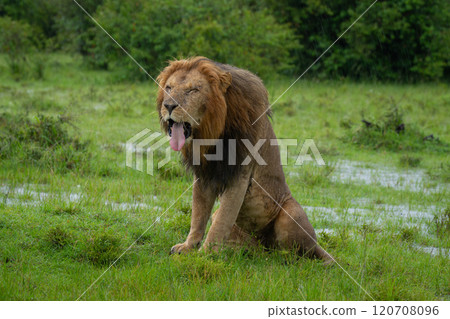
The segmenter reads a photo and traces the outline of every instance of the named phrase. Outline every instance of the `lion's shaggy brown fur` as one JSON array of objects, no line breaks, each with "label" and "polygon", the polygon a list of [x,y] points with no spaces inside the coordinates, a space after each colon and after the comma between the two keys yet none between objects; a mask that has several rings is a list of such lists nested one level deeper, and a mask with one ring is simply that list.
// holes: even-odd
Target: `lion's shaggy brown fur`
[{"label": "lion's shaggy brown fur", "polygon": [[[172,246],[171,253],[185,253],[198,247],[203,239],[216,199],[220,199],[220,207],[214,214],[212,223],[201,249],[218,249],[224,243],[254,244],[259,241],[269,247],[277,247],[285,249],[295,248],[299,254],[305,254],[323,259],[327,263],[332,263],[332,257],[317,244],[315,232],[302,208],[293,197],[286,182],[281,164],[280,155],[275,134],[266,112],[269,106],[267,91],[259,78],[250,72],[228,65],[218,63],[203,57],[171,62],[158,77],[160,88],[157,99],[157,106],[162,127],[166,132],[171,134],[171,146],[174,150],[183,152],[184,164],[194,172],[197,181],[193,185],[193,199],[190,231],[185,242]],[[222,160],[207,161],[203,155],[216,154],[216,148],[218,144],[201,149],[201,158],[200,165],[193,165],[193,147],[198,139],[222,139],[223,145]],[[243,161],[250,154],[242,140],[248,140],[253,145],[260,141],[258,153],[266,163],[260,165],[256,160]],[[232,139],[236,141],[235,161],[230,162],[228,151]]]},{"label": "lion's shaggy brown fur", "polygon": [[[210,83],[212,90],[206,105],[206,112],[199,127],[194,129],[194,135],[196,139],[223,139],[223,161],[205,161],[200,165],[192,165],[192,144],[182,150],[184,163],[203,182],[215,188],[217,193],[222,193],[233,178],[239,175],[241,163],[247,155],[247,150],[241,140],[248,139],[254,145],[257,139],[257,125],[252,125],[255,120],[268,109],[267,91],[260,79],[250,72],[242,69],[212,61],[204,57],[197,57],[189,59],[173,61],[166,67],[158,77],[160,87],[164,88],[167,80],[173,73],[180,70],[189,71],[195,69],[207,77]],[[230,165],[228,159],[229,143],[230,139],[236,140],[236,165]],[[157,99],[157,106],[160,113],[165,92],[160,88]],[[215,153],[215,147],[201,147],[201,159],[205,159],[203,154]],[[167,132],[167,123],[162,121],[163,129]],[[231,82],[227,75],[231,74]]]}]

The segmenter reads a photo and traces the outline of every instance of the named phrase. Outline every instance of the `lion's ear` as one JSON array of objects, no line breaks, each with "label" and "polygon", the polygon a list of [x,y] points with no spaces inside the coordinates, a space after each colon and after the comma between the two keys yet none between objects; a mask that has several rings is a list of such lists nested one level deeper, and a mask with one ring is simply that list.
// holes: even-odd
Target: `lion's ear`
[{"label": "lion's ear", "polygon": [[220,74],[220,87],[223,93],[225,93],[230,85],[231,85],[232,79],[232,77],[230,73],[228,72],[224,72]]}]

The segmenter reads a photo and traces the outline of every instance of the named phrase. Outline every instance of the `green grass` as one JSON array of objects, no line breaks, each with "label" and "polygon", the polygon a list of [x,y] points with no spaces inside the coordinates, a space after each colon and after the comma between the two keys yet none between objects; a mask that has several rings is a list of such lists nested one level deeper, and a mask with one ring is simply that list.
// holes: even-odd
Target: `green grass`
[{"label": "green grass", "polygon": [[[297,257],[290,252],[255,249],[222,252],[210,255],[195,253],[188,256],[168,256],[171,246],[184,240],[189,230],[192,192],[188,191],[171,207],[174,202],[192,183],[192,177],[183,171],[177,154],[173,152],[171,162],[151,176],[125,166],[125,151],[121,145],[144,128],[160,131],[155,109],[156,85],[150,80],[146,83],[116,83],[114,74],[86,69],[79,57],[52,55],[47,62],[44,79],[15,81],[8,75],[6,63],[0,64],[0,109],[1,119],[0,164],[0,300],[75,300],[133,243],[129,251],[83,296],[82,300],[371,300],[338,266],[326,268],[318,261]],[[273,125],[278,138],[298,138],[300,146],[289,148],[289,162],[285,169],[287,180],[296,199],[303,205],[318,234],[320,244],[331,253],[352,277],[377,300],[450,300],[448,255],[431,255],[419,247],[438,247],[450,250],[449,193],[448,125],[449,86],[445,84],[426,84],[412,85],[300,81],[274,106]],[[401,120],[405,125],[404,135],[391,131],[362,132],[362,118],[383,127],[386,112],[391,110],[393,103],[401,112]],[[327,165],[323,168],[312,165],[294,166],[296,155],[306,138],[313,138]],[[352,170],[380,172],[380,178],[368,184],[339,177],[343,163],[350,163]],[[266,84],[272,101],[292,83],[288,79]],[[386,185],[384,171],[401,175],[396,185]],[[433,135],[435,139],[431,147],[417,136]],[[416,185],[408,180],[408,174],[422,178]],[[426,212],[426,217],[415,216],[413,211]],[[73,160],[73,165],[66,165],[68,157]]]}]

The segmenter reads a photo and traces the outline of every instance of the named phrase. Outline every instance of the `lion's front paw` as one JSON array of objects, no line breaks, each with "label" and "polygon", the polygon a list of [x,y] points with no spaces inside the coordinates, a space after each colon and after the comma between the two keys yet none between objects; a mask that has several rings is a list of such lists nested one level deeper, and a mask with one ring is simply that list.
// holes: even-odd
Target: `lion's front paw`
[{"label": "lion's front paw", "polygon": [[176,245],[171,248],[170,254],[179,254],[186,253],[194,249],[195,247],[186,243],[181,243]]}]

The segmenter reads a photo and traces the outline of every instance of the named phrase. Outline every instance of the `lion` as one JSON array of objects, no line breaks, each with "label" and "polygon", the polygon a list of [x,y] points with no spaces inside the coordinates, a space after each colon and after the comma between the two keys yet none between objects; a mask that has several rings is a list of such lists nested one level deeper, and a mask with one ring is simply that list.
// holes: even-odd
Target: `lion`
[{"label": "lion", "polygon": [[[334,261],[333,257],[321,248],[317,242],[315,232],[306,214],[298,202],[294,199],[286,182],[281,164],[278,145],[268,142],[276,139],[269,117],[268,93],[261,79],[249,71],[232,66],[216,62],[204,57],[193,58],[171,61],[159,75],[157,79],[160,88],[157,97],[157,108],[162,129],[170,136],[170,145],[174,151],[180,151],[185,165],[194,175],[192,213],[190,231],[185,241],[172,247],[171,253],[185,253],[195,249],[218,251],[224,245],[262,244],[268,248],[293,249],[300,255],[322,259],[325,263],[330,264]],[[208,145],[200,148],[200,162],[194,163],[194,140],[204,140],[222,141],[223,155],[219,160],[205,160],[206,155],[216,154],[218,144]],[[261,165],[254,159],[248,160],[249,150],[248,144],[254,145],[263,140],[258,152],[266,165]],[[213,215],[211,226],[201,247],[213,206],[217,197],[221,205]]]}]

